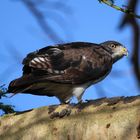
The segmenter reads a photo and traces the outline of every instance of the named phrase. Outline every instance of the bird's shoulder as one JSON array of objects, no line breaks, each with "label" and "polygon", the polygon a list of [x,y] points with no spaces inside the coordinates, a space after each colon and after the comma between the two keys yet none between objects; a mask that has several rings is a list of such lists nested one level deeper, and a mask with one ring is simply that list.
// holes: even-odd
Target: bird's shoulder
[{"label": "bird's shoulder", "polygon": [[72,42],[70,43],[60,44],[54,45],[50,45],[35,51],[28,54],[27,55],[23,60],[22,63],[24,65],[28,65],[30,61],[40,56],[41,57],[54,57],[56,58],[61,55],[65,53],[70,51],[71,50],[76,50],[76,49],[80,50],[84,49],[85,50],[90,50],[88,49],[92,47],[94,49],[99,48],[99,45],[94,43],[84,42]]}]

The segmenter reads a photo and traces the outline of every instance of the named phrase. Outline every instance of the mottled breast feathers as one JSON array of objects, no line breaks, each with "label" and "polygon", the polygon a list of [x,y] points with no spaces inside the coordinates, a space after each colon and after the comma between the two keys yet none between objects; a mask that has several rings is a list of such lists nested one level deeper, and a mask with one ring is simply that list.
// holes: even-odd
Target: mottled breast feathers
[{"label": "mottled breast feathers", "polygon": [[23,75],[28,75],[28,74],[36,76],[40,76],[40,80],[49,80],[54,82],[78,84],[89,81],[94,79],[95,80],[111,70],[112,64],[112,59],[110,55],[104,48],[97,44],[80,42],[75,42],[73,43],[68,43],[63,45],[49,46],[32,53],[28,54],[26,58],[23,61],[24,66],[23,69]]}]

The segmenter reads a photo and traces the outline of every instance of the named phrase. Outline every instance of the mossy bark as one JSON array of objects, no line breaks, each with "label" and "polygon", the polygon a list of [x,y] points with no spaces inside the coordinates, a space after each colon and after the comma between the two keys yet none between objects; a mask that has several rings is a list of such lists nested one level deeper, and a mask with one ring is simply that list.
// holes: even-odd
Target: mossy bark
[{"label": "mossy bark", "polygon": [[108,99],[106,98],[91,101],[77,105],[63,105],[44,107],[16,114],[6,115],[0,118],[0,140],[136,140],[140,139],[140,97],[138,96],[136,97],[129,97],[125,98],[121,97]]}]

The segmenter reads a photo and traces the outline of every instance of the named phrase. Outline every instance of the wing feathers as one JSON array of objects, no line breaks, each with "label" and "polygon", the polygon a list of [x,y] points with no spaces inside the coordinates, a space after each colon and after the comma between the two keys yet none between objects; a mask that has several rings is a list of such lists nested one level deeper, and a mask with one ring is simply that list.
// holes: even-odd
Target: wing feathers
[{"label": "wing feathers", "polygon": [[27,75],[31,73],[38,76],[44,76],[45,81],[46,80],[50,80],[54,82],[71,83],[78,83],[85,82],[89,80],[95,79],[99,76],[100,76],[104,75],[107,71],[111,69],[112,65],[112,60],[111,56],[107,53],[105,49],[102,48],[102,46],[96,44],[79,42],[77,43],[70,43],[56,46],[52,46],[46,47],[35,52],[28,54],[26,58],[23,61],[24,66],[23,69],[23,74]]},{"label": "wing feathers", "polygon": [[29,64],[30,67],[43,69],[47,69],[51,68],[50,62],[48,58],[46,57],[36,57],[30,61]]}]

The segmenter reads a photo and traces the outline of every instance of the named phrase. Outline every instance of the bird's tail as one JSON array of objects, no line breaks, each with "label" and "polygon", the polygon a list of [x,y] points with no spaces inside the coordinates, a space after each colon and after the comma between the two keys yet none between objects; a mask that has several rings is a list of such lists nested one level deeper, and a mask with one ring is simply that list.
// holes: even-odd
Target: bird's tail
[{"label": "bird's tail", "polygon": [[6,92],[10,93],[14,93],[12,94],[14,95],[18,93],[24,93],[31,87],[31,83],[26,80],[26,78],[24,81],[24,77],[22,77],[17,79],[16,79],[10,82],[9,86],[8,87],[8,91]]}]

